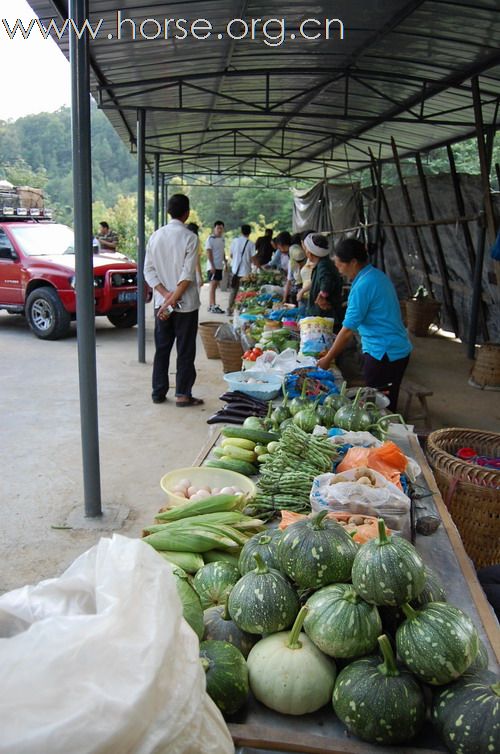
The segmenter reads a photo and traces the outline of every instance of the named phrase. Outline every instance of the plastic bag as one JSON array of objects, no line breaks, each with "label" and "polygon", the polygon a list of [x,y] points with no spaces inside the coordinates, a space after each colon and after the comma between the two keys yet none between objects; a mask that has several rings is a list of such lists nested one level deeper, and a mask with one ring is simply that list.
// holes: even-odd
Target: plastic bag
[{"label": "plastic bag", "polygon": [[361,469],[352,469],[341,474],[327,473],[314,478],[310,498],[312,510],[318,512],[326,508],[333,511],[370,516],[382,516],[390,528],[403,534],[409,538],[410,534],[410,500],[404,493],[377,471],[367,469],[363,469],[363,475],[369,474],[375,481],[375,486],[361,483],[355,480],[360,476]]},{"label": "plastic bag", "polygon": [[315,360],[310,357],[300,357],[295,350],[290,347],[279,353],[268,350],[258,357],[250,369],[268,370],[283,377],[298,367],[311,366],[315,365]]},{"label": "plastic bag", "polygon": [[151,547],[140,541],[114,535],[112,539],[103,539],[74,562],[60,577],[9,592],[0,597],[0,660],[2,679],[0,753],[6,754],[220,754],[235,751],[223,717],[206,693],[197,637],[184,620],[171,567]]},{"label": "plastic bag", "polygon": [[215,340],[219,342],[226,341],[240,341],[240,333],[232,325],[228,324],[223,324],[216,329],[214,335]]},{"label": "plastic bag", "polygon": [[228,267],[224,267],[221,280],[219,284],[219,288],[221,292],[227,292],[229,288],[229,282],[232,275]]},{"label": "plastic bag", "polygon": [[335,471],[339,473],[355,468],[366,466],[381,473],[386,478],[401,489],[400,475],[407,469],[407,458],[394,442],[383,442],[379,447],[373,448],[354,447],[349,449]]}]

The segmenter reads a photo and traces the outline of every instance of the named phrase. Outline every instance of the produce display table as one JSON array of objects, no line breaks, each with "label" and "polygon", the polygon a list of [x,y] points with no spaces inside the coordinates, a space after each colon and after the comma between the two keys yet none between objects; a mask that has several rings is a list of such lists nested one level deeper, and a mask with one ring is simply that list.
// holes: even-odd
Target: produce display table
[{"label": "produce display table", "polygon": [[[332,710],[326,708],[316,713],[298,717],[281,715],[266,708],[251,698],[245,708],[227,723],[235,744],[237,754],[270,754],[270,752],[312,754],[374,754],[389,750],[393,754],[435,754],[446,751],[428,723],[412,745],[384,747],[368,744],[346,734],[344,727],[336,718]],[[432,473],[415,435],[410,434],[403,440],[397,440],[402,450],[416,461],[423,470],[416,483],[432,493],[418,501],[418,506],[425,506],[425,511],[417,509],[417,515],[437,515],[441,520],[441,524],[435,533],[429,536],[417,535],[415,544],[426,564],[432,567],[441,577],[445,586],[449,602],[465,611],[472,619],[488,651],[490,669],[498,671],[500,660],[500,633],[497,620],[477,579],[474,568],[465,551],[461,539],[441,497]],[[215,430],[194,460],[194,465],[201,465],[218,441],[221,430]]]}]

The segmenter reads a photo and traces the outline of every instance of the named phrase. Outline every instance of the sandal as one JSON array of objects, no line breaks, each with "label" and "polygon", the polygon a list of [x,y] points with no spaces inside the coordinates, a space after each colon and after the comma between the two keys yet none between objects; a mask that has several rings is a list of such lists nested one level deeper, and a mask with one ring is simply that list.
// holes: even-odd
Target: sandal
[{"label": "sandal", "polygon": [[177,400],[176,403],[176,407],[180,407],[199,406],[204,404],[204,400],[190,396],[187,400],[183,400],[181,401]]}]

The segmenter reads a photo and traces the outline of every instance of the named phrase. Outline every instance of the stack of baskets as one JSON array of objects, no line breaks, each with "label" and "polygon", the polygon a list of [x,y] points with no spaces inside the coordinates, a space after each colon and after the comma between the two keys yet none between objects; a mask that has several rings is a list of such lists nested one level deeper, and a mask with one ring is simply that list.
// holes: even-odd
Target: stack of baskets
[{"label": "stack of baskets", "polygon": [[206,355],[208,359],[218,359],[220,358],[218,346],[214,336],[216,331],[221,323],[214,321],[200,322],[198,328],[205,351]]},{"label": "stack of baskets", "polygon": [[465,549],[477,568],[500,563],[500,471],[460,460],[455,455],[460,448],[470,447],[474,449],[478,456],[500,458],[500,434],[468,429],[451,428],[434,431],[428,437],[426,453],[440,491],[461,536]]},{"label": "stack of baskets", "polygon": [[243,349],[239,340],[225,340],[221,341],[217,341],[219,355],[222,361],[223,368],[223,372],[226,373],[240,371],[242,367],[242,363]]},{"label": "stack of baskets", "polygon": [[500,343],[486,343],[479,348],[475,363],[472,371],[470,384],[476,387],[500,390]]},{"label": "stack of baskets", "polygon": [[429,326],[436,321],[441,307],[441,303],[430,297],[419,299],[411,299],[407,300],[405,309],[408,329],[413,334],[420,337],[425,337],[428,333]]}]

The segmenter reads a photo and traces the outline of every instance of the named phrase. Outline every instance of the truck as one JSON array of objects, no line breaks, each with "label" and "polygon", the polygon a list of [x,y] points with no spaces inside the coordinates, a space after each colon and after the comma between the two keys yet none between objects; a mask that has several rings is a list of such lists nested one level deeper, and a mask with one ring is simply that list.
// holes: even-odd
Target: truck
[{"label": "truck", "polygon": [[[52,221],[52,213],[36,200],[37,206],[22,206],[34,202],[20,200],[18,190],[3,191],[0,185],[0,308],[14,314],[24,315],[33,333],[39,338],[46,340],[56,340],[67,336],[76,317],[75,263],[74,234],[71,227]],[[116,328],[130,328],[137,324],[137,264],[120,253],[100,250],[97,246],[92,255],[93,264],[95,316],[105,316]],[[145,286],[146,299],[151,299],[151,291]]]}]

